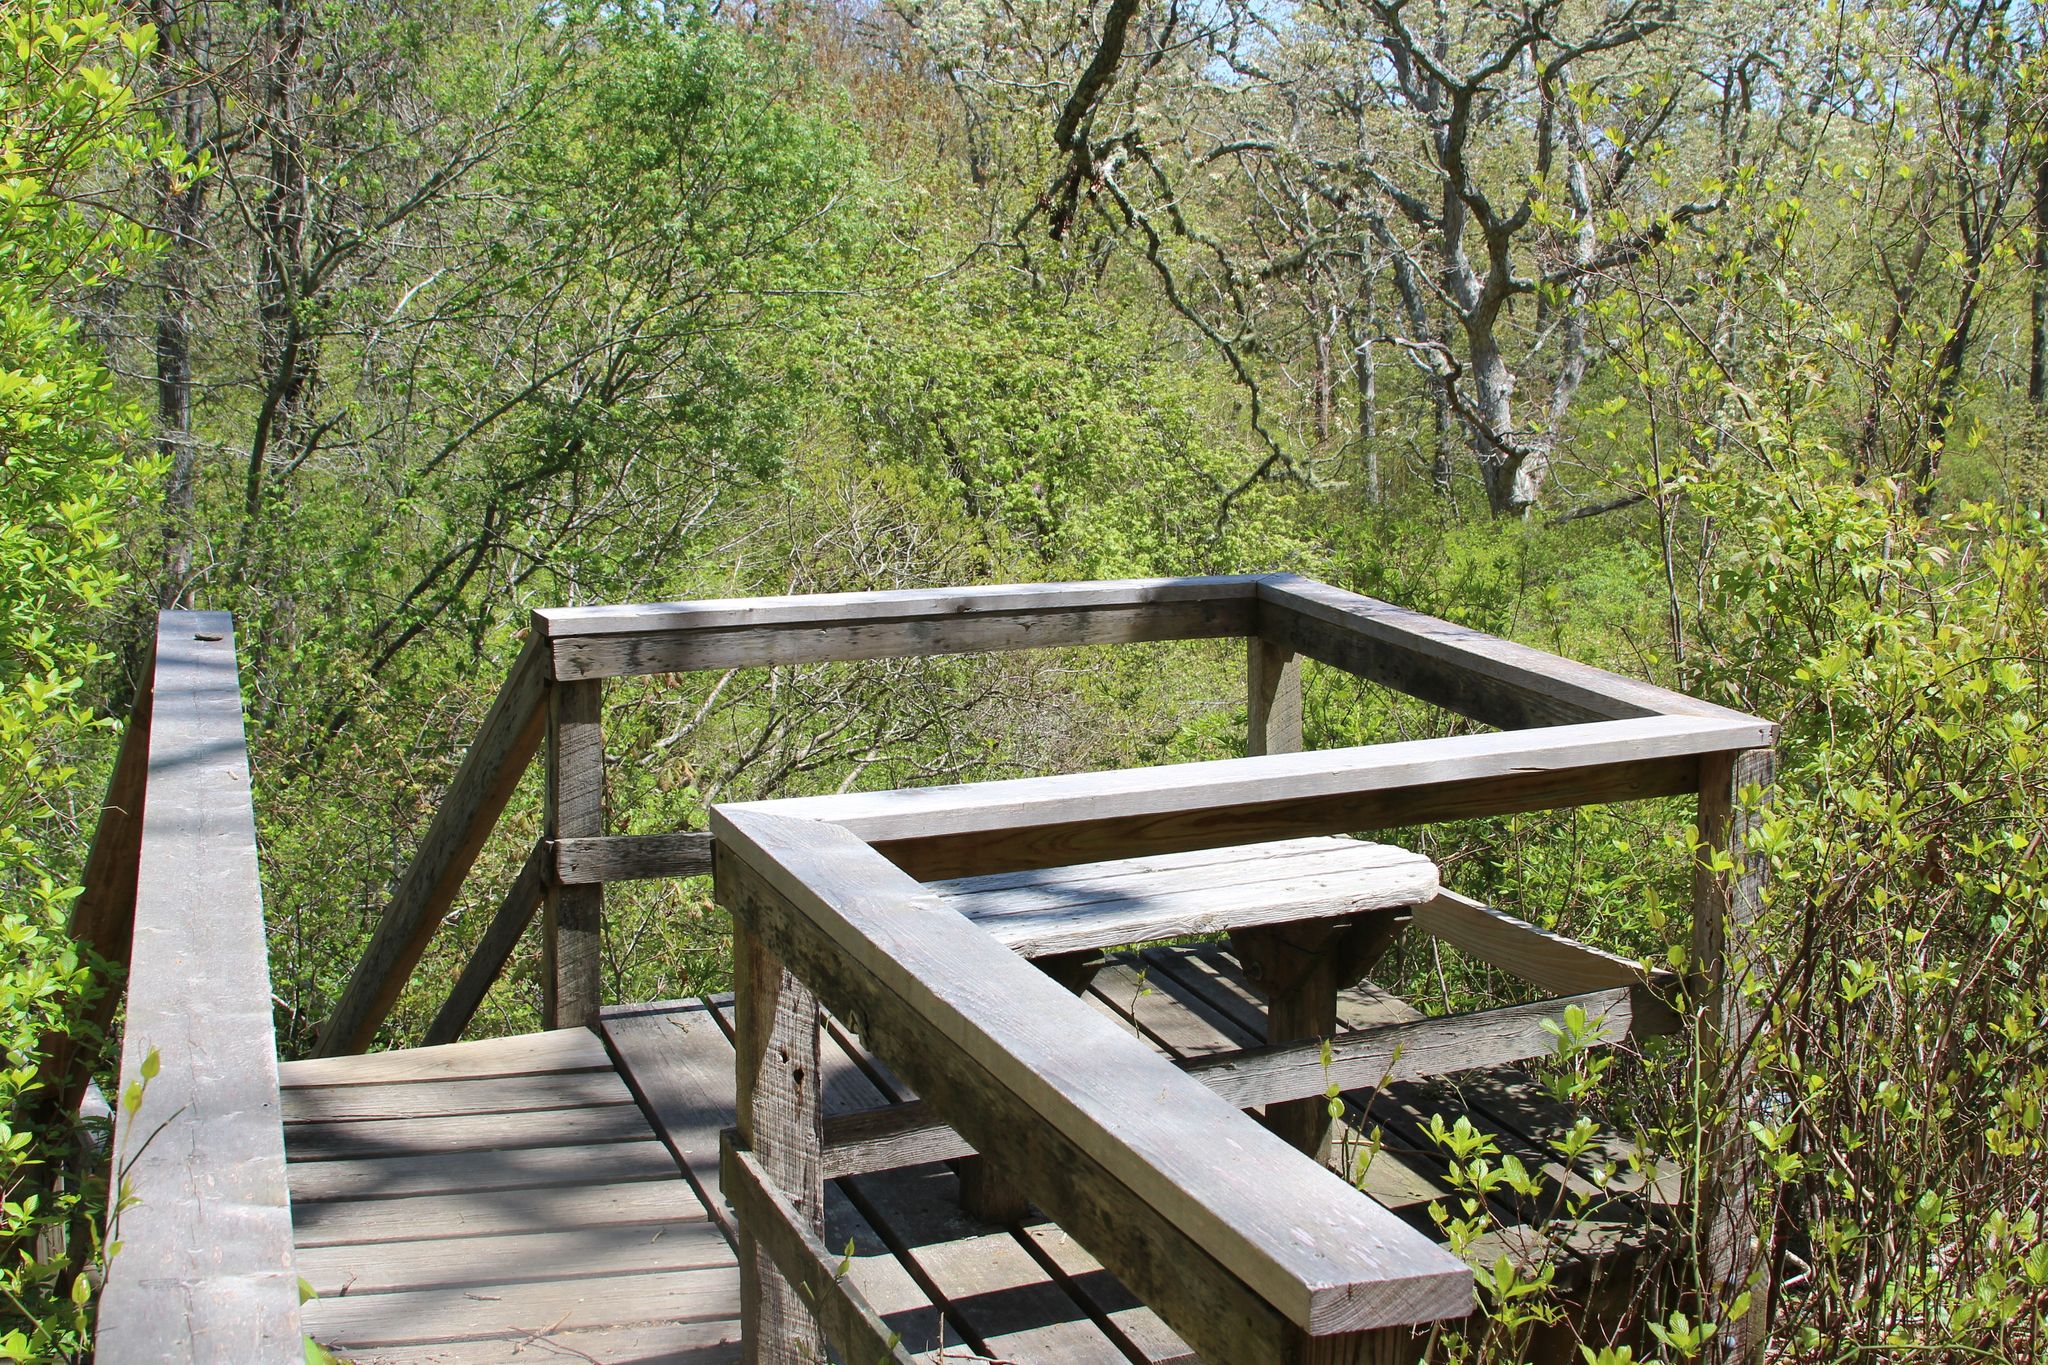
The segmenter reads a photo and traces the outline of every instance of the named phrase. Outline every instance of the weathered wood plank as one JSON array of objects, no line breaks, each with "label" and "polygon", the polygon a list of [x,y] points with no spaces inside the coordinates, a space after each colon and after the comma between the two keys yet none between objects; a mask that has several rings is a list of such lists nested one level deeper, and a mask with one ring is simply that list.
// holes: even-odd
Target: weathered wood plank
[{"label": "weathered wood plank", "polygon": [[[892,1044],[876,1049],[940,1106],[976,1147],[1018,1173],[1026,1189],[1204,1353],[1249,1360],[1272,1346],[1203,1336],[1225,1318],[1231,1332],[1271,1324],[1271,1308],[1318,1334],[1463,1313],[1471,1287],[1463,1265],[1263,1132],[893,871],[845,831],[727,809],[713,811],[724,896],[788,951],[802,952],[801,971]],[[1120,1206],[1113,1228],[1101,1210]]]},{"label": "weathered wood plank", "polygon": [[1626,984],[1636,989],[1631,1028],[1637,1036],[1674,1033],[1682,1023],[1665,999],[1677,984],[1669,971],[1651,972],[1639,963],[1546,930],[1457,893],[1442,891],[1414,908],[1415,928],[1518,978],[1547,990],[1572,993]]},{"label": "weathered wood plank", "polygon": [[122,998],[120,975],[130,964],[144,808],[147,794],[155,659],[154,637],[143,660],[136,693],[92,839],[78,897],[73,901],[69,919],[69,936],[94,950],[118,975],[99,983],[100,993],[88,1007],[77,1033],[52,1033],[44,1039],[39,1070],[43,1089],[34,1106],[46,1122],[75,1114],[91,1077],[91,1065],[80,1065],[78,1038],[104,1035]]},{"label": "weathered wood plank", "polygon": [[423,1046],[438,1046],[457,1042],[496,981],[545,897],[549,843],[544,839],[536,842],[472,952],[448,996],[423,1035]]},{"label": "weathered wood plank", "polygon": [[1141,872],[1122,862],[934,882],[929,889],[1012,950],[1030,957],[1215,933],[1230,929],[1338,917],[1412,905],[1436,894],[1437,870],[1427,858],[1384,845],[1333,837],[1234,848],[1226,859],[1213,850],[1136,860]]},{"label": "weathered wood plank", "polygon": [[633,1099],[623,1082],[611,1071],[571,1071],[521,1077],[467,1078],[439,1081],[287,1088],[283,1093],[283,1110],[286,1123],[378,1119],[421,1119],[438,1116],[508,1114],[540,1110],[575,1110],[587,1106],[627,1104]]},{"label": "weathered wood plank", "polygon": [[1294,575],[1270,575],[1260,582],[1259,628],[1262,638],[1488,724],[1514,728],[1667,715],[1686,715],[1738,723],[1753,718],[1688,696]]},{"label": "weathered wood plank", "polygon": [[812,1216],[795,1208],[747,1151],[728,1140],[722,1151],[721,1183],[750,1239],[765,1247],[776,1271],[815,1315],[824,1333],[845,1359],[913,1365],[913,1358],[857,1288],[837,1270],[841,1259],[826,1250]]},{"label": "weathered wood plank", "polygon": [[709,1006],[696,1001],[669,1001],[640,1006],[612,1006],[602,1010],[599,1023],[619,1060],[619,1069],[711,1215],[731,1238],[737,1235],[719,1187],[719,1132],[735,1122],[735,1053]]},{"label": "weathered wood plank", "polygon": [[[320,1296],[367,1295],[490,1284],[504,1284],[733,1266],[733,1251],[717,1227],[700,1215],[651,1223],[590,1225],[574,1228],[464,1236],[437,1235],[409,1240],[298,1248],[299,1272]],[[446,1229],[420,1223],[415,1230],[444,1234]]]},{"label": "weathered wood plank", "polygon": [[359,1347],[495,1340],[507,1346],[560,1333],[657,1323],[698,1323],[721,1335],[730,1329],[732,1307],[737,1291],[735,1270],[725,1267],[507,1284],[477,1284],[441,1289],[344,1296],[317,1300],[309,1306],[308,1323],[320,1338],[352,1356]]},{"label": "weathered wood plank", "polygon": [[[1693,1195],[1696,1225],[1704,1230],[1696,1253],[1709,1290],[1721,1299],[1713,1308],[1729,1324],[1716,1343],[1716,1360],[1746,1364],[1761,1359],[1767,1342],[1773,1289],[1767,1259],[1768,1215],[1759,1203],[1760,1159],[1747,1125],[1754,1108],[1756,1058],[1751,1043],[1762,1018],[1743,987],[1760,955],[1756,939],[1769,867],[1750,841],[1761,812],[1744,800],[1748,794],[1767,795],[1775,777],[1775,754],[1767,748],[1703,761],[1697,819],[1700,855],[1695,861],[1691,967],[1705,981],[1698,1026],[1709,1112],[1702,1135],[1704,1170]],[[1736,1317],[1732,1306],[1743,1293],[1750,1295],[1746,1313]],[[1711,859],[1725,853],[1727,865],[1717,870]]]},{"label": "weathered wood plank", "polygon": [[[737,1129],[757,1168],[815,1237],[823,1225],[822,1161],[821,1022],[818,998],[753,926],[736,915],[733,935]],[[746,1365],[811,1365],[823,1352],[817,1324],[799,1290],[779,1274],[770,1245],[743,1219],[738,1222],[742,1335]]]},{"label": "weathered wood plank", "polygon": [[438,806],[418,851],[398,885],[371,940],[320,1033],[314,1054],[325,1058],[367,1050],[410,977],[543,737],[548,666],[545,645],[536,635],[525,646]]},{"label": "weathered wood plank", "polygon": [[315,1121],[291,1124],[288,1132],[289,1154],[294,1164],[332,1160],[487,1152],[506,1149],[636,1142],[652,1135],[639,1108],[626,1096],[622,1102],[563,1109],[497,1114],[461,1114],[414,1118],[359,1119],[336,1122]]},{"label": "weathered wood plank", "polygon": [[288,1176],[296,1209],[316,1201],[371,1199],[434,1194],[470,1194],[588,1185],[596,1176],[613,1183],[646,1180],[674,1181],[677,1169],[669,1150],[650,1135],[636,1141],[350,1159],[292,1161]]},{"label": "weathered wood plank", "polygon": [[1249,577],[1010,586],[676,603],[536,612],[537,631],[550,636],[556,678],[587,678],[635,674],[1250,634],[1257,584]]},{"label": "weathered wood plank", "polygon": [[98,1359],[117,1365],[140,1361],[296,1362],[302,1354],[255,826],[231,621],[225,613],[168,612],[159,616],[149,732],[148,799],[143,809],[120,1073],[121,1089],[140,1085],[148,1058],[161,1065],[136,1112],[117,1114],[113,1159],[135,1201],[115,1214],[108,1238],[122,1243],[109,1263],[96,1326]]},{"label": "weathered wood plank", "polygon": [[352,1056],[298,1059],[279,1064],[283,1087],[360,1084],[379,1085],[400,1082],[540,1075],[555,1071],[609,1069],[611,1061],[598,1037],[587,1028],[576,1028]]},{"label": "weathered wood plank", "polygon": [[[602,837],[605,829],[605,782],[602,721],[603,681],[557,682],[548,691],[546,741],[546,839]],[[548,882],[543,909],[543,1018],[547,1027],[595,1025],[601,1003],[602,986],[603,886]]]},{"label": "weathered wood plank", "polygon": [[672,631],[815,626],[885,622],[969,620],[984,616],[1062,610],[1083,610],[1219,600],[1253,600],[1263,579],[1258,574],[1054,583],[1008,584],[686,601],[544,609],[534,612],[535,633],[552,638],[640,635]]},{"label": "weathered wood plank", "polygon": [[[583,1165],[577,1184],[386,1198],[366,1197],[329,1200],[295,1199],[293,1212],[296,1247],[301,1256],[311,1248],[352,1247],[419,1239],[423,1228],[448,1238],[467,1238],[547,1229],[564,1232],[587,1227],[654,1225],[706,1217],[690,1189],[675,1182],[672,1169],[662,1178],[586,1183],[597,1173],[613,1175],[609,1167]],[[294,1178],[311,1167],[300,1167],[291,1172]]]},{"label": "weathered wood plank", "polygon": [[1226,600],[1164,602],[1145,605],[926,618],[903,621],[878,620],[821,626],[785,625],[684,630],[657,634],[556,638],[553,643],[556,677],[567,679],[829,662],[1241,636],[1252,628],[1252,602],[1242,597]]},{"label": "weathered wood plank", "polygon": [[669,834],[556,839],[554,846],[556,880],[560,885],[573,886],[629,880],[710,875],[711,867],[711,835],[700,831]]},{"label": "weathered wood plank", "polygon": [[1090,862],[1301,835],[1346,833],[1449,819],[1675,794],[1696,789],[1699,754],[1749,746],[1770,729],[1764,722],[1657,717],[1502,734],[1479,734],[1297,754],[884,792],[790,799],[773,803],[735,803],[726,810],[840,825],[873,845],[914,876],[927,880],[1066,863]]},{"label": "weathered wood plank", "polygon": [[355,1349],[348,1354],[351,1365],[506,1365],[506,1361],[594,1361],[602,1364],[658,1362],[662,1365],[735,1365],[739,1358],[737,1323],[715,1321],[662,1323],[579,1331],[536,1331],[516,1338]]}]

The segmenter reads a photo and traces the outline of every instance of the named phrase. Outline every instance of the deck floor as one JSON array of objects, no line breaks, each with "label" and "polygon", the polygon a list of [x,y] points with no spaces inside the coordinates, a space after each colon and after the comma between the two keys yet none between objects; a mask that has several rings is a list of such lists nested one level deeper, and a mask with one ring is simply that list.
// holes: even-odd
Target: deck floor
[{"label": "deck floor", "polygon": [[[737,1360],[738,1279],[727,1210],[717,1191],[717,1132],[733,1121],[732,1021],[724,1002],[695,1000],[607,1009],[600,1034],[577,1030],[351,1058],[295,1062],[282,1067],[299,1271],[319,1295],[305,1307],[308,1331],[343,1357],[370,1365],[553,1360],[706,1364]],[[999,1228],[961,1213],[953,1170],[941,1164],[839,1179],[826,1187],[827,1244],[850,1249],[851,1276],[912,1350],[948,1361],[1168,1362],[1193,1359],[1179,1339],[1052,1223]],[[1561,1171],[1542,1144],[1574,1118],[1512,1069],[1347,1097],[1353,1126],[1382,1134],[1362,1187],[1416,1226],[1430,1230],[1429,1203],[1445,1197],[1444,1164],[1422,1131],[1430,1113],[1464,1113],[1560,1186],[1590,1191],[1592,1170]],[[1088,999],[1175,1057],[1199,1056],[1255,1042],[1263,1007],[1235,962],[1217,947],[1156,949],[1111,963],[1098,977]],[[1614,1229],[1583,1221],[1555,1239],[1516,1222],[1541,1210],[1502,1210],[1501,1251],[1551,1258],[1563,1283],[1624,1267],[1641,1253]],[[887,1069],[834,1029],[826,1039],[826,1107],[843,1113],[909,1097]],[[1402,1001],[1366,985],[1344,996],[1344,1024],[1355,1028],[1416,1017]]]}]

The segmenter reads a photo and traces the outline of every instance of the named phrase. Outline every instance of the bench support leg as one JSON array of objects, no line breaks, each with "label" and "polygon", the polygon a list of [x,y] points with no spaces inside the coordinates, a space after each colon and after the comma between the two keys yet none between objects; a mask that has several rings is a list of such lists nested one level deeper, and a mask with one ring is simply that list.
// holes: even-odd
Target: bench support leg
[{"label": "bench support leg", "polygon": [[[795,1212],[822,1236],[822,1137],[820,1012],[816,999],[758,939],[735,920],[734,949],[737,1068],[736,1118],[741,1141]],[[742,1358],[746,1365],[814,1365],[825,1358],[825,1346],[810,1308],[777,1269],[769,1253],[742,1222],[739,1228]]]},{"label": "bench support leg", "polygon": [[[1249,975],[1268,994],[1267,1043],[1274,1044],[1332,1038],[1337,1032],[1337,993],[1355,983],[1386,953],[1409,921],[1407,912],[1384,912],[1360,922],[1311,922],[1232,931],[1231,946]],[[1332,1132],[1327,1099],[1319,1096],[1267,1105],[1266,1126],[1293,1146],[1327,1164]]]},{"label": "bench support leg", "polygon": [[[988,1222],[1010,1225],[1022,1223],[1029,1215],[1029,1200],[1017,1185],[981,1156],[964,1158],[957,1164],[961,1207],[969,1215]],[[1088,950],[1080,952],[1036,959],[1033,964],[1077,996],[1086,992],[1104,961],[1100,951]]]}]

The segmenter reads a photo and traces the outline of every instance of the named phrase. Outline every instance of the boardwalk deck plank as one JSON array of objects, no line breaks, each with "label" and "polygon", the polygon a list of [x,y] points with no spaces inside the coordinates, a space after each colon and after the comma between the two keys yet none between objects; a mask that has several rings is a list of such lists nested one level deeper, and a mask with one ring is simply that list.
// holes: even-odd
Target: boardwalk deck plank
[{"label": "boardwalk deck plank", "polygon": [[[733,1121],[730,1002],[689,1000],[606,1010],[601,1033],[575,1030],[355,1058],[288,1063],[282,1069],[298,1263],[319,1294],[304,1310],[310,1331],[363,1365],[447,1365],[564,1358],[616,1364],[723,1365],[737,1359],[738,1285],[717,1178],[717,1133]],[[1037,1217],[1007,1229],[962,1214],[953,1170],[934,1164],[826,1182],[826,1244],[850,1248],[847,1273],[916,1356],[968,1362],[982,1356],[1029,1365],[1126,1359],[1153,1365],[1191,1361],[1187,1347],[1062,1230]],[[1222,946],[1202,944],[1113,957],[1088,992],[1094,1006],[1169,1056],[1197,1059],[1257,1042],[1264,1003]],[[1445,1196],[1442,1161],[1415,1129],[1433,1107],[1459,1105],[1508,1143],[1533,1144],[1554,1113],[1520,1111],[1522,1073],[1497,1071],[1351,1096],[1353,1124],[1382,1127],[1385,1143],[1365,1175],[1365,1190],[1416,1228],[1429,1229],[1428,1204]],[[823,1042],[824,1110],[833,1115],[912,1098],[900,1082],[835,1025]],[[1595,1223],[1559,1239],[1567,1260],[1619,1269],[1646,1253],[1613,1226]],[[1418,1017],[1409,1005],[1367,982],[1341,997],[1343,1026],[1361,1029]]]}]

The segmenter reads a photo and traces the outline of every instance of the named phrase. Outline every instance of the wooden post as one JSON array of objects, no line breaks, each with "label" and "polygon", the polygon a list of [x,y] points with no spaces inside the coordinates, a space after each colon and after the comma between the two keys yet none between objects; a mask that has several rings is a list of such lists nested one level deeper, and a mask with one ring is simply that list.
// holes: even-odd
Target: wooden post
[{"label": "wooden post", "polygon": [[[1709,1300],[1701,1309],[1725,1324],[1718,1359],[1731,1363],[1760,1361],[1767,1336],[1771,1290],[1766,1254],[1766,1220],[1756,1198],[1759,1169],[1756,1149],[1745,1122],[1745,1107],[1754,1093],[1754,1033],[1760,1021],[1741,988],[1755,955],[1754,936],[1767,870],[1747,841],[1757,813],[1742,807],[1745,788],[1769,789],[1776,761],[1770,749],[1703,756],[1697,826],[1701,845],[1694,886],[1693,966],[1700,984],[1699,1046],[1703,1113],[1703,1169],[1698,1171],[1693,1205],[1701,1273]],[[1747,1313],[1732,1318],[1732,1301],[1746,1290],[1751,1297]],[[1707,860],[1720,851],[1728,854],[1733,866],[1717,873]]]},{"label": "wooden post", "polygon": [[[1337,1032],[1337,993],[1355,983],[1383,956],[1413,917],[1405,910],[1382,911],[1362,921],[1315,921],[1231,931],[1231,946],[1251,977],[1268,995],[1267,1044],[1331,1039]],[[1326,1164],[1330,1155],[1332,1127],[1327,1098],[1320,1095],[1266,1105],[1265,1126],[1299,1150]]]},{"label": "wooden post", "polygon": [[[815,1235],[823,1235],[823,1192],[820,1013],[816,998],[742,922],[739,907],[734,909],[734,998],[737,1038],[736,1112],[739,1135],[765,1176]],[[744,1365],[815,1365],[825,1359],[824,1342],[809,1305],[779,1272],[767,1248],[744,1221],[739,1226],[742,1358]]]},{"label": "wooden post", "polygon": [[[546,751],[546,838],[593,838],[604,834],[604,765],[602,719],[602,680],[553,683],[548,693]],[[550,880],[545,903],[543,939],[544,1024],[550,1028],[594,1025],[601,1000],[603,896],[602,885],[563,885]]]},{"label": "wooden post", "polygon": [[1248,757],[1301,752],[1303,748],[1303,720],[1299,657],[1289,650],[1255,637],[1247,639]]}]

